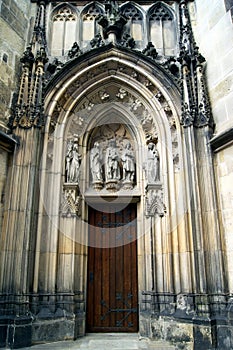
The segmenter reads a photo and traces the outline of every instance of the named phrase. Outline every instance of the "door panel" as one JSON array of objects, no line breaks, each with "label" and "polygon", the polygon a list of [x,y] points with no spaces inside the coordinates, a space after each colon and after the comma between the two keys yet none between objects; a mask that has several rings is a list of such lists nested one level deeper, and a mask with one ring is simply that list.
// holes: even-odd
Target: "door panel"
[{"label": "door panel", "polygon": [[91,242],[88,253],[88,287],[87,310],[87,331],[94,332],[136,332],[138,329],[138,317],[137,262],[136,217],[136,204],[131,204],[122,210],[110,208],[105,208],[105,212],[100,212],[91,208],[89,210],[89,242]]}]

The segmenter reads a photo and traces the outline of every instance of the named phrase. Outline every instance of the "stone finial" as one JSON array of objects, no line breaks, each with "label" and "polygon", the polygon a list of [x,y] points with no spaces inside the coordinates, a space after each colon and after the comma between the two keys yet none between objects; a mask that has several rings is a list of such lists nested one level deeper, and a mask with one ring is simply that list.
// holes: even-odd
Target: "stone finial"
[{"label": "stone finial", "polygon": [[100,33],[97,33],[94,38],[90,41],[90,44],[93,49],[96,48],[100,48],[98,47],[104,46],[104,42]]},{"label": "stone finial", "polygon": [[129,34],[125,32],[124,34],[123,32],[122,38],[121,45],[125,47],[133,49],[136,45],[135,41]]},{"label": "stone finial", "polygon": [[156,59],[158,55],[158,53],[152,42],[148,42],[147,46],[146,47],[146,48],[141,52],[145,55],[152,58],[152,59]]},{"label": "stone finial", "polygon": [[81,51],[79,46],[77,42],[74,42],[73,46],[71,48],[68,53],[68,59],[72,59],[81,55],[82,53],[82,51]]},{"label": "stone finial", "polygon": [[32,52],[32,47],[30,46],[28,46],[24,52],[22,58],[21,57],[20,62],[24,64],[29,66],[29,67],[33,65],[34,61],[34,56]]},{"label": "stone finial", "polygon": [[120,12],[119,7],[117,1],[106,1],[105,4],[105,10],[106,14],[104,15],[100,15],[98,19],[98,23],[102,26],[103,29],[104,39],[109,39],[112,34],[112,40],[120,40],[122,36],[124,29],[124,27],[127,22],[127,18],[121,13]]},{"label": "stone finial", "polygon": [[195,41],[192,29],[190,17],[186,0],[182,0],[179,5],[180,17],[180,52],[178,60],[181,65],[182,91],[182,109],[181,124],[185,127],[194,126],[199,128],[208,125],[213,128],[213,122],[211,113],[206,85],[206,79],[205,79],[203,66],[205,59],[200,53]]}]

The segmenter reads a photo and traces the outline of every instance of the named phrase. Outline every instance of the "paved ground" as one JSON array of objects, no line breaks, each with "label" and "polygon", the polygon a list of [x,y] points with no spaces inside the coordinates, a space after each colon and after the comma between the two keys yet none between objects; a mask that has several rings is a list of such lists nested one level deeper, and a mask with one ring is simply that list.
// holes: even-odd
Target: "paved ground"
[{"label": "paved ground", "polygon": [[74,350],[137,350],[175,350],[175,348],[167,343],[161,342],[150,341],[147,339],[139,339],[137,334],[127,334],[123,333],[119,334],[99,334],[89,334],[86,336],[75,341],[70,341],[39,345],[35,345],[31,347],[24,348],[24,350]]}]

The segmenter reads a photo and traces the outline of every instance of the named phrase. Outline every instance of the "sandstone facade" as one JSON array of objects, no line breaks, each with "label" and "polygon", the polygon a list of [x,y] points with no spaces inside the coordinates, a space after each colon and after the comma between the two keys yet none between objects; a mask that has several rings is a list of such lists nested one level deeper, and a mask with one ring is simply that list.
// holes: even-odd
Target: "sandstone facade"
[{"label": "sandstone facade", "polygon": [[0,230],[0,346],[12,348],[27,346],[34,343],[74,339],[90,331],[131,331],[158,341],[164,340],[182,349],[232,349],[232,294],[233,290],[232,213],[232,123],[233,26],[231,1],[213,0],[210,7],[209,0],[182,1],[97,1],[27,1],[1,0],[0,5],[1,48],[0,77]]}]

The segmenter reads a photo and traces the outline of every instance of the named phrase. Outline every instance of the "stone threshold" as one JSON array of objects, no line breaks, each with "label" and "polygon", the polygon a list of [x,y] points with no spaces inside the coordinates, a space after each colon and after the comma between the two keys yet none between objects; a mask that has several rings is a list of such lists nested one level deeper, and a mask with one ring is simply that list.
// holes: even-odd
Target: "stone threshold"
[{"label": "stone threshold", "polygon": [[98,350],[163,350],[175,350],[175,347],[166,342],[160,341],[152,341],[146,338],[140,338],[137,333],[90,333],[85,336],[74,341],[64,341],[52,343],[40,344],[25,348],[22,349],[27,350],[45,350],[49,349],[58,350]]}]

